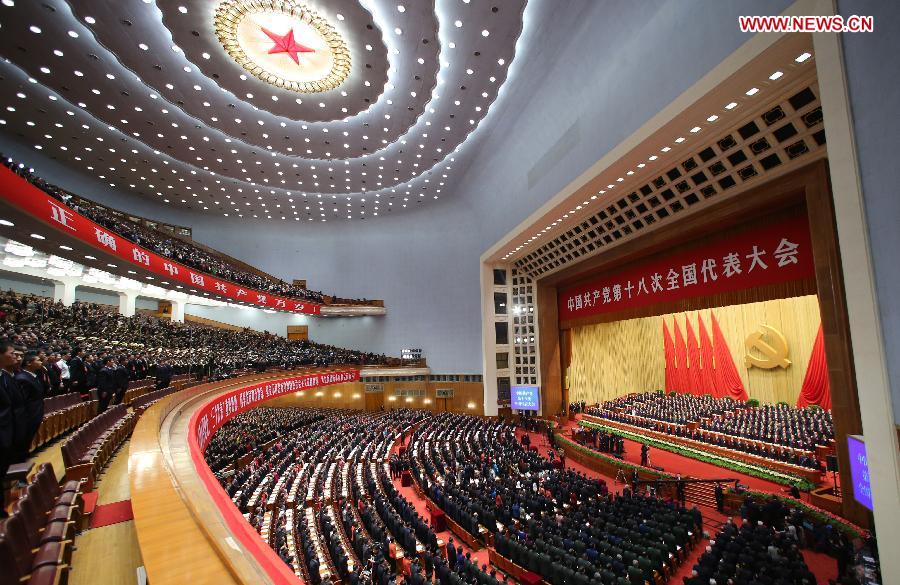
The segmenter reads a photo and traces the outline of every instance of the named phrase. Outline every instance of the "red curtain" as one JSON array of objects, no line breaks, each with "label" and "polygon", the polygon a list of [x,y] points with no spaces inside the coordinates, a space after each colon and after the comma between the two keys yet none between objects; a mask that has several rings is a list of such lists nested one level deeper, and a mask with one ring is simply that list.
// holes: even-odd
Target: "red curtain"
[{"label": "red curtain", "polygon": [[714,354],[713,345],[702,317],[698,314],[699,331],[703,386],[704,392],[718,398],[722,395],[716,380],[716,376],[714,364]]},{"label": "red curtain", "polygon": [[711,317],[713,332],[713,348],[716,368],[716,380],[720,396],[733,398],[742,401],[746,401],[748,397],[730,352],[715,315],[711,312]]},{"label": "red curtain", "polygon": [[665,393],[675,390],[676,381],[674,345],[667,324],[663,318],[664,349],[665,357]]},{"label": "red curtain", "polygon": [[685,393],[690,391],[690,383],[689,374],[687,368],[687,350],[685,341],[677,321],[677,318],[673,318],[674,330],[674,341],[676,365],[676,370],[675,390],[679,393]]},{"label": "red curtain", "polygon": [[688,390],[691,394],[700,395],[708,392],[703,383],[702,368],[699,345],[689,318],[686,315],[686,339],[689,363],[688,373],[689,385]]},{"label": "red curtain", "polygon": [[817,405],[826,410],[831,410],[830,383],[824,345],[824,335],[822,326],[820,325],[809,360],[806,373],[797,402],[797,407],[801,408],[811,405]]}]

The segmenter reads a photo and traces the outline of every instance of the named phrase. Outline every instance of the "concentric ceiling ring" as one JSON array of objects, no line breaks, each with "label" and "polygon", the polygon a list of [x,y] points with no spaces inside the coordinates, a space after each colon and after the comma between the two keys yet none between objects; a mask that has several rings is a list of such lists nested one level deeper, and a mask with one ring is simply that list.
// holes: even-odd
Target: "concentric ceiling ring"
[{"label": "concentric ceiling ring", "polygon": [[[215,32],[225,51],[241,66],[259,79],[280,88],[303,93],[318,93],[332,90],[341,85],[349,75],[351,63],[350,52],[342,36],[318,13],[297,0],[225,0],[217,6],[214,21]],[[267,52],[259,46],[258,37],[274,42],[275,46]],[[285,24],[291,25],[287,32],[269,30],[265,25],[277,24],[283,30]],[[298,54],[312,53],[313,57],[301,67]],[[298,29],[303,34],[303,44],[298,43],[294,36]],[[280,53],[281,63],[272,57]],[[291,59],[297,68],[290,67]]]}]

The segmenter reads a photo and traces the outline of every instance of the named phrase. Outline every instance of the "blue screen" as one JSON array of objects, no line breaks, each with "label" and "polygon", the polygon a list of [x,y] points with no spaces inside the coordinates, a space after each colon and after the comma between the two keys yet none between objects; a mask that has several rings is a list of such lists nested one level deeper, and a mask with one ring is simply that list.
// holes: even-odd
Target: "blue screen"
[{"label": "blue screen", "polygon": [[853,484],[853,488],[854,498],[862,505],[872,511],[873,505],[867,457],[866,446],[864,442],[855,436],[848,435],[848,442],[851,476]]},{"label": "blue screen", "polygon": [[511,408],[514,410],[528,410],[535,411],[539,410],[539,401],[540,393],[539,386],[511,386]]}]

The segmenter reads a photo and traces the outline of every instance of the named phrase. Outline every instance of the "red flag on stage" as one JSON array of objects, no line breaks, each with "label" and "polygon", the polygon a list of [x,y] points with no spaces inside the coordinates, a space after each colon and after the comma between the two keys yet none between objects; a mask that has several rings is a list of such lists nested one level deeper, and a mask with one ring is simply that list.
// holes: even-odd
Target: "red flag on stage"
[{"label": "red flag on stage", "polygon": [[688,391],[692,394],[699,395],[710,392],[703,383],[701,358],[699,345],[692,326],[690,322],[690,318],[686,315],[686,327],[685,331],[686,335],[687,350],[689,362],[688,372],[689,386]]},{"label": "red flag on stage", "polygon": [[817,405],[826,410],[831,410],[830,383],[824,344],[824,335],[822,326],[820,325],[809,360],[806,373],[800,393],[797,400],[797,407],[801,408],[811,405]]},{"label": "red flag on stage", "polygon": [[712,395],[718,399],[722,394],[717,384],[714,362],[714,353],[712,341],[709,335],[701,316],[698,314],[700,345],[700,352],[702,368],[702,375],[704,392]]},{"label": "red flag on stage", "polygon": [[746,401],[748,397],[742,381],[737,371],[733,358],[714,314],[711,314],[713,333],[713,344],[716,372],[716,381],[721,397],[730,397],[742,401]]},{"label": "red flag on stage", "polygon": [[690,392],[690,379],[687,367],[687,350],[685,341],[678,324],[677,318],[673,318],[674,328],[674,341],[676,365],[676,370],[675,390],[679,393],[685,393]]}]

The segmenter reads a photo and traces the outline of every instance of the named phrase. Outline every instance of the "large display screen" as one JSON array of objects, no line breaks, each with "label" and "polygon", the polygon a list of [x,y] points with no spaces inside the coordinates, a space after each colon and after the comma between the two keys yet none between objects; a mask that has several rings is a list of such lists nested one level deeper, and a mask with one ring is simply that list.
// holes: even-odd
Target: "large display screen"
[{"label": "large display screen", "polygon": [[514,410],[526,410],[535,411],[539,410],[540,390],[540,386],[517,386],[515,385],[511,387],[511,408]]},{"label": "large display screen", "polygon": [[856,501],[870,510],[873,510],[873,505],[869,472],[866,448],[863,438],[857,435],[848,435],[848,446],[851,476],[853,485],[853,494]]}]

